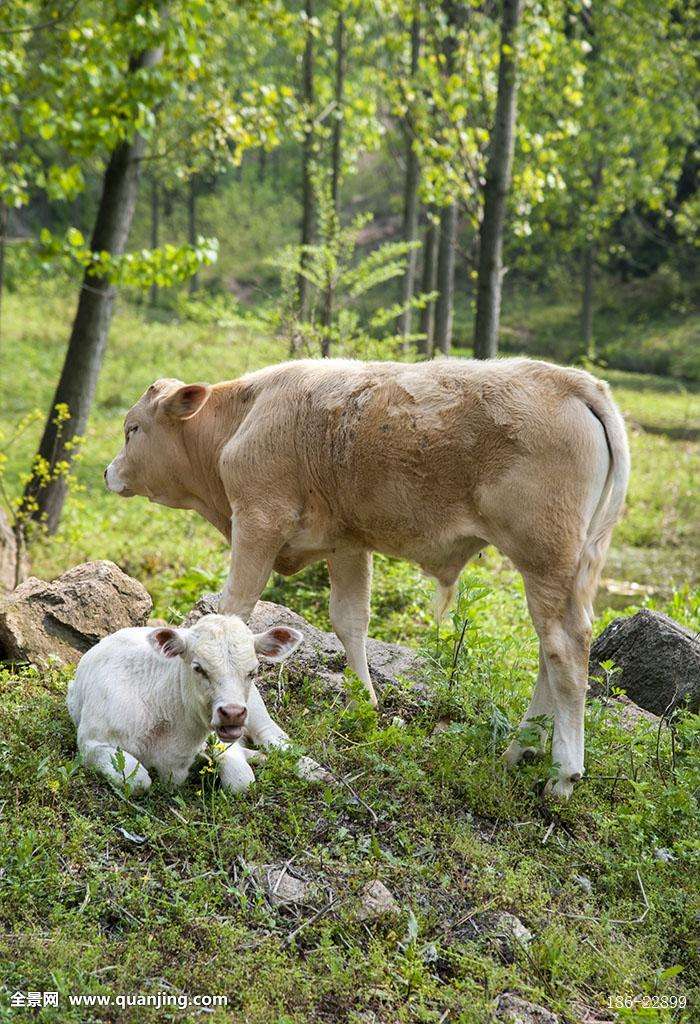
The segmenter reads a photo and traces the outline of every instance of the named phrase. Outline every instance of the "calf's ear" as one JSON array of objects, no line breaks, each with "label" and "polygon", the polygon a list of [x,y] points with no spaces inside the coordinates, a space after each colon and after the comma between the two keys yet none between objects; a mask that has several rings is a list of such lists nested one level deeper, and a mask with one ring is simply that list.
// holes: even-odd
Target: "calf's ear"
[{"label": "calf's ear", "polygon": [[167,627],[163,627],[154,630],[148,634],[147,638],[152,647],[167,658],[173,658],[182,655],[186,649],[186,643],[181,631]]},{"label": "calf's ear", "polygon": [[261,656],[273,662],[278,662],[287,658],[299,645],[303,639],[303,635],[300,631],[290,627],[281,625],[272,627],[264,633],[254,634],[254,643],[256,652]]},{"label": "calf's ear", "polygon": [[160,404],[161,410],[167,415],[176,419],[186,420],[197,414],[208,400],[211,394],[212,389],[210,385],[197,383],[197,384],[182,385],[163,398]]}]

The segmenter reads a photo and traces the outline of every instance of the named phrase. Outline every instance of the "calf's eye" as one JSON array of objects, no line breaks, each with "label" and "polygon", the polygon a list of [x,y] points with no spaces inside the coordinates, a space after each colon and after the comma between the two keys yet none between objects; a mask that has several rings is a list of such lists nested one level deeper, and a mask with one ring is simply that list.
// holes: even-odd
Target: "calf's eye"
[{"label": "calf's eye", "polygon": [[202,666],[202,665],[197,662],[192,662],[192,668],[194,672],[200,675],[205,678],[208,678],[206,670]]}]

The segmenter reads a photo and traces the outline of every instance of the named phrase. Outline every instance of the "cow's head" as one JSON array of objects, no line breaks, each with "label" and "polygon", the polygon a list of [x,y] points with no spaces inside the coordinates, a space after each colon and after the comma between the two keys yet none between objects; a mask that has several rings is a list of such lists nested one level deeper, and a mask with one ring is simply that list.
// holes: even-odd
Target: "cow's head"
[{"label": "cow's head", "polygon": [[126,415],[124,425],[125,445],[105,470],[104,476],[108,489],[124,497],[141,495],[162,504],[186,507],[191,470],[188,454],[182,442],[183,422],[197,416],[210,398],[211,385],[197,383],[187,385],[177,379],[161,379],[152,384]]},{"label": "cow's head", "polygon": [[264,633],[254,634],[239,617],[212,614],[203,617],[190,628],[161,627],[153,630],[148,637],[150,643],[164,658],[181,658],[186,667],[187,696],[205,723],[215,730],[220,740],[227,743],[235,742],[241,737],[247,716],[249,695],[259,666],[259,656],[274,662],[285,660],[304,638],[299,631],[284,625],[273,626]]}]

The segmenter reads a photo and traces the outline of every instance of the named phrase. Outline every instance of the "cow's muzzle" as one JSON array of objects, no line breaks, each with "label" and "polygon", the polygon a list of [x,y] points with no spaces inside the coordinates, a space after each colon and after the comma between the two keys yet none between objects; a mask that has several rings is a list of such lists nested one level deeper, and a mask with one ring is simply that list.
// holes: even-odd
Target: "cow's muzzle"
[{"label": "cow's muzzle", "polygon": [[227,743],[233,743],[242,736],[244,723],[247,715],[247,710],[244,706],[236,704],[217,705],[212,724],[220,741]]}]

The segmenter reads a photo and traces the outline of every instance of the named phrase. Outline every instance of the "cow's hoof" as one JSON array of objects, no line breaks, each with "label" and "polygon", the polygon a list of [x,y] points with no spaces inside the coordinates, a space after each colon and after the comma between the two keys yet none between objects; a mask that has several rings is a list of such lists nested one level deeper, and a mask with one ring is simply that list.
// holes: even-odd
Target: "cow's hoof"
[{"label": "cow's hoof", "polygon": [[582,776],[581,773],[577,773],[567,778],[550,779],[545,786],[545,795],[555,800],[565,801],[569,799],[573,792],[575,782],[580,780]]},{"label": "cow's hoof", "polygon": [[334,776],[314,760],[306,756],[301,756],[297,763],[296,770],[299,777],[308,781],[331,784],[335,782]]},{"label": "cow's hoof", "polygon": [[538,749],[534,747],[523,747],[515,738],[509,745],[503,753],[502,758],[509,766],[514,766],[521,762],[530,763],[534,761],[543,753]]}]

